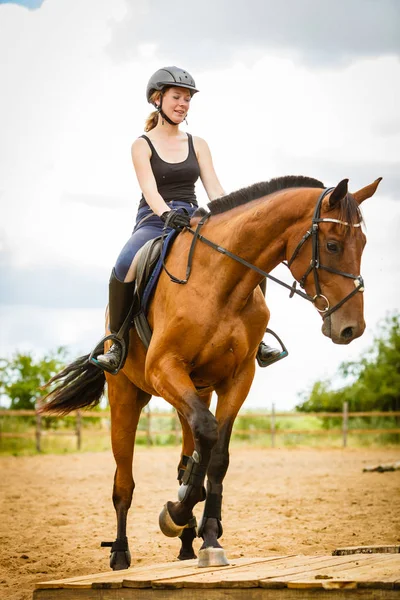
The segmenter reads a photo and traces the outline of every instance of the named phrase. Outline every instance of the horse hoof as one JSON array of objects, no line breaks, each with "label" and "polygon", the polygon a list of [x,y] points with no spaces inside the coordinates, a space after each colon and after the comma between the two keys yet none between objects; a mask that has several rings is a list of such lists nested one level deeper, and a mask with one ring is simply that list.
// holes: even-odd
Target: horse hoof
[{"label": "horse hoof", "polygon": [[125,551],[117,551],[111,552],[110,561],[110,566],[112,570],[121,570],[128,569],[131,563],[131,555],[129,550]]},{"label": "horse hoof", "polygon": [[223,548],[218,548],[208,547],[199,551],[198,563],[198,567],[209,567],[226,566],[230,564],[226,556]]},{"label": "horse hoof", "polygon": [[195,524],[196,522],[195,517],[193,517],[186,528],[183,531],[180,537],[181,543],[181,547],[180,552],[178,556],[178,560],[191,560],[197,558],[193,548],[193,542],[196,537],[196,528]]},{"label": "horse hoof", "polygon": [[181,550],[177,558],[181,561],[188,560],[196,559],[197,557],[193,550]]},{"label": "horse hoof", "polygon": [[185,528],[185,526],[180,526],[175,523],[172,518],[168,510],[168,502],[163,508],[159,516],[159,525],[160,529],[165,536],[170,537],[176,537],[180,536],[182,532]]}]

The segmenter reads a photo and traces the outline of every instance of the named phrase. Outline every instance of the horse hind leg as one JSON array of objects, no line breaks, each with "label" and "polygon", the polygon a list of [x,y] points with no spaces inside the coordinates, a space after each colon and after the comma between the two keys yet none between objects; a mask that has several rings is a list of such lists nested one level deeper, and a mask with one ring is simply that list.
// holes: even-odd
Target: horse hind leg
[{"label": "horse hind leg", "polygon": [[108,376],[108,391],[111,413],[111,435],[113,452],[116,463],[113,491],[113,502],[117,518],[117,536],[115,542],[103,542],[102,545],[111,547],[110,566],[114,571],[129,568],[131,560],[126,529],[128,512],[131,505],[132,497],[135,486],[132,473],[132,467],[135,437],[141,410],[150,401],[151,396],[139,389],[130,382],[122,372],[115,376]]},{"label": "horse hind leg", "polygon": [[[194,515],[189,521],[179,536],[181,547],[177,558],[180,560],[188,560],[197,558],[193,547],[193,543],[197,536],[197,521]],[[178,468],[179,473],[178,476],[179,484],[182,485],[182,478],[185,469],[187,462],[191,456],[183,454]]]}]

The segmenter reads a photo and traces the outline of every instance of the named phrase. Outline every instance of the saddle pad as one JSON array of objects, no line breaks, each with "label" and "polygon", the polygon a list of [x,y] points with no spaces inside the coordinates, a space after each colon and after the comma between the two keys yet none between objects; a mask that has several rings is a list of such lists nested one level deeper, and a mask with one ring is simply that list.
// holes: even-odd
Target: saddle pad
[{"label": "saddle pad", "polygon": [[154,268],[161,254],[162,242],[162,237],[159,236],[146,242],[142,248],[138,251],[137,258],[137,265],[135,283],[135,294],[140,298],[142,297],[147,283],[152,271]]},{"label": "saddle pad", "polygon": [[165,238],[159,237],[146,243],[141,251],[142,255],[139,258],[138,264],[135,295],[141,299],[137,302],[141,309],[135,315],[133,320],[137,332],[146,349],[149,347],[152,335],[152,331],[146,317],[149,303],[151,296],[154,291],[162,269],[163,262],[178,232],[173,229]]},{"label": "saddle pad", "polygon": [[[162,238],[157,238],[156,240],[159,244],[154,245],[151,252],[149,253],[151,273],[146,272],[146,280],[143,293],[140,293],[141,299],[141,311],[146,315],[148,310],[148,306],[152,295],[155,289],[157,282],[162,270],[163,261],[164,261],[178,232],[172,229],[164,239],[162,243]],[[155,263],[155,253],[158,249],[158,259]],[[143,283],[141,282],[139,293],[143,288]],[[152,271],[151,268],[156,263]]]}]

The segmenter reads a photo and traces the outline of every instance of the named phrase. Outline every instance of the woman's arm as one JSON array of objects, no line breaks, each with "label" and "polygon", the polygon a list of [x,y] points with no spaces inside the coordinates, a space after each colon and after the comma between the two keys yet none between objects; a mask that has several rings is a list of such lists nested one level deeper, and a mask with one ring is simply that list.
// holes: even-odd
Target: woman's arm
[{"label": "woman's arm", "polygon": [[226,194],[220,183],[216,174],[214,167],[210,150],[205,140],[199,137],[194,137],[194,143],[197,157],[200,169],[200,177],[209,199],[213,200]]},{"label": "woman's arm", "polygon": [[158,191],[155,179],[150,164],[151,151],[147,142],[142,138],[138,138],[132,145],[131,151],[133,164],[140,188],[146,201],[155,214],[159,216],[170,209]]}]

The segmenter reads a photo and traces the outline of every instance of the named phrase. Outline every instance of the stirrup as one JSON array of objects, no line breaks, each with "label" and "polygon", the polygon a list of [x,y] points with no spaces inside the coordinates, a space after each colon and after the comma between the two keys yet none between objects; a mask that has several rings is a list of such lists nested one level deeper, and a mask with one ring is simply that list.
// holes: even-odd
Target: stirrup
[{"label": "stirrup", "polygon": [[280,354],[265,361],[262,361],[257,355],[256,357],[258,365],[263,368],[271,365],[288,356],[288,351],[286,347],[278,335],[274,333],[271,329],[267,328],[265,332],[270,334],[277,340],[280,345],[282,350],[281,350]]},{"label": "stirrup", "polygon": [[[120,371],[124,364],[127,350],[126,344],[124,339],[118,336],[118,334],[113,334],[111,333],[100,340],[91,353],[89,357],[89,361],[96,366],[96,367],[113,375],[115,375]],[[122,357],[120,362],[116,369],[113,370],[107,367],[102,365],[98,362],[96,357],[104,351],[104,343],[109,340],[111,340],[115,343],[118,343],[121,347]]]}]

